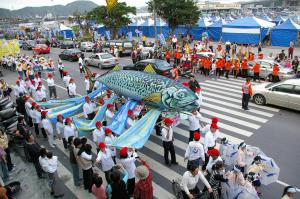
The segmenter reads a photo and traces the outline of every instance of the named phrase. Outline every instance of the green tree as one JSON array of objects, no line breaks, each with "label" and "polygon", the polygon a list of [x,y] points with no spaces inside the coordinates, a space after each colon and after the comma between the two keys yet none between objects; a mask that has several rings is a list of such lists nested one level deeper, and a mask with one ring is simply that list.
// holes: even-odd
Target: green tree
[{"label": "green tree", "polygon": [[116,3],[118,4],[108,12],[106,6],[100,6],[94,9],[87,13],[87,19],[92,20],[96,20],[97,23],[101,23],[102,24],[107,28],[111,30],[113,39],[114,38],[116,38],[118,34],[118,29],[124,26],[126,26],[132,22],[130,18],[128,16],[129,13],[136,14],[136,8],[134,7],[126,6],[128,5],[124,2],[120,3]]},{"label": "green tree", "polygon": [[201,13],[198,8],[195,0],[150,0],[148,3],[148,7],[149,11],[154,12],[163,19],[167,22],[173,33],[175,29],[178,25],[183,25],[192,26],[196,25],[197,22]]}]

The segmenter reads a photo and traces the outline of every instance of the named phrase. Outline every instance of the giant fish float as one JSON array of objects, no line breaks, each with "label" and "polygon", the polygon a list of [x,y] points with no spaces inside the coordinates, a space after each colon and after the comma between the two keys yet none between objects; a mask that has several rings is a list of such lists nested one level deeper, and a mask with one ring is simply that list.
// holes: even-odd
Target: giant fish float
[{"label": "giant fish float", "polygon": [[180,83],[166,77],[159,75],[151,73],[137,71],[123,70],[113,70],[95,79],[100,82],[112,90],[118,95],[124,96],[137,101],[144,101],[144,103],[162,111],[166,111],[189,112],[199,107],[196,102],[198,98],[193,91],[188,88],[184,86]]}]

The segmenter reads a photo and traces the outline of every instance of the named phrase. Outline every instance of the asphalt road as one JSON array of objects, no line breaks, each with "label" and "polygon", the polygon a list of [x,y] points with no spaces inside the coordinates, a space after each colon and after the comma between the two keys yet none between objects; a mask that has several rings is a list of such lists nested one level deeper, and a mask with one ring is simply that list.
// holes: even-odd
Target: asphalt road
[{"label": "asphalt road", "polygon": [[[235,133],[229,132],[230,128],[225,126],[223,132],[232,137],[233,140],[243,140],[248,144],[259,147],[263,151],[269,156],[273,158],[280,167],[280,172],[279,183],[274,183],[263,188],[263,194],[262,198],[271,199],[280,198],[285,183],[293,185],[300,188],[299,168],[300,162],[300,136],[299,131],[300,127],[299,112],[272,106],[270,110],[265,109],[265,113],[270,115],[263,124],[257,120],[260,125],[254,124],[253,119],[244,119],[245,125],[252,124],[253,128],[248,127],[240,128],[237,119],[230,119],[229,117],[236,113],[228,113],[232,110],[225,109],[225,105],[215,112],[220,114],[221,122],[237,127],[241,130],[242,133],[236,132]],[[77,92],[82,95],[86,95],[83,81],[84,75],[80,74],[77,62],[72,62],[62,61],[65,67],[75,79],[77,87]],[[215,84],[209,79],[199,75],[197,78],[203,84],[205,93],[205,101],[208,108],[204,107],[201,111],[202,115],[209,118],[210,114],[217,108],[209,105],[210,97],[215,95],[207,91],[218,88],[218,83],[214,88],[210,88],[208,84]],[[165,190],[171,192],[168,179],[164,174],[165,169],[161,165],[162,172],[155,173],[155,182]],[[54,78],[57,85],[58,96],[61,99],[68,97],[62,81],[57,72]],[[150,145],[141,151],[148,156],[150,160],[163,161],[152,149]],[[240,92],[238,86],[243,80],[235,81],[230,79],[228,80],[220,80],[219,85],[228,85]],[[17,74],[13,72],[4,70],[4,78],[8,83],[13,84],[17,78]],[[55,149],[54,153],[58,155],[60,160],[67,159],[63,150]],[[132,63],[130,57],[119,58],[120,65],[124,65]],[[53,48],[49,56],[57,60],[60,49]],[[178,137],[179,143],[175,150],[182,154],[182,150],[179,145],[181,141],[186,139],[185,137],[181,139],[179,133],[175,133]],[[93,67],[88,67],[94,72],[101,74],[108,70],[103,70]],[[183,167],[173,167],[178,175],[183,175]],[[151,136],[151,143],[161,144],[157,137]],[[188,131],[186,124],[179,127]],[[31,54],[31,51],[22,51],[22,53]],[[63,163],[66,168],[69,167],[64,160]],[[68,185],[67,187],[71,192],[75,193]],[[238,102],[230,106],[239,106]],[[85,53],[86,58],[92,53]],[[300,193],[297,193],[296,198],[300,198]],[[251,133],[245,137],[246,131]],[[150,165],[157,164],[150,161]],[[76,193],[77,198],[82,198]],[[253,110],[258,109],[254,105]],[[223,97],[223,94],[217,97]],[[69,196],[74,194],[68,193]],[[251,113],[255,117],[259,117]],[[166,170],[166,175],[169,173]],[[206,97],[206,91],[208,95]]]}]

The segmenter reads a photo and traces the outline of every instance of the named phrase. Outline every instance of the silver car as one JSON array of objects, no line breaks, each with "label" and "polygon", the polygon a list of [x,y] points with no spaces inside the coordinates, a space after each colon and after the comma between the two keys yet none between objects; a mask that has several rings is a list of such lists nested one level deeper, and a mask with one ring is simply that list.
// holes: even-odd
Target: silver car
[{"label": "silver car", "polygon": [[99,69],[112,67],[118,64],[119,64],[118,59],[115,57],[108,53],[98,53],[93,55],[88,58],[87,57],[84,61],[87,67],[88,66],[95,66],[99,68]]},{"label": "silver car", "polygon": [[90,42],[81,42],[80,46],[80,50],[85,52],[90,51],[92,51],[94,46],[94,43]]},{"label": "silver car", "polygon": [[253,86],[253,99],[254,103],[259,104],[257,105],[271,104],[279,106],[296,110],[300,111],[300,79],[291,79],[276,83],[265,83]]},{"label": "silver car", "polygon": [[[276,62],[272,60],[262,59],[260,60],[258,60],[249,62],[249,69],[248,74],[249,76],[253,76],[253,74],[252,67],[256,64],[254,63],[258,63],[261,65],[260,74],[260,78],[262,78],[266,80],[270,80],[272,79],[272,75],[273,67]],[[295,77],[295,74],[292,68],[286,68],[282,65],[278,63],[276,64],[278,64],[280,68],[279,75],[279,79],[281,80],[290,79]]]}]

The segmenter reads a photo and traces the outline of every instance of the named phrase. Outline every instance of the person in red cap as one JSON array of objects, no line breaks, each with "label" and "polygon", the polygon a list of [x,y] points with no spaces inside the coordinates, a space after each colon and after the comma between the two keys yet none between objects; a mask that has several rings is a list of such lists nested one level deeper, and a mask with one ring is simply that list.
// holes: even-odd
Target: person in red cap
[{"label": "person in red cap", "polygon": [[[104,140],[106,145],[110,145],[115,139],[115,135],[114,137],[112,130],[109,128],[105,128],[105,140]],[[116,148],[114,147],[110,147],[110,148],[112,155],[113,160],[116,165]]]},{"label": "person in red cap", "polygon": [[210,130],[205,134],[204,145],[204,150],[206,154],[205,159],[206,157],[205,162],[206,163],[203,167],[203,169],[208,162],[209,158],[208,160],[209,155],[208,154],[208,150],[214,149],[216,145],[216,141],[219,136],[219,133],[216,131],[219,129],[216,123],[212,123],[210,126]]},{"label": "person in red cap", "polygon": [[41,81],[42,83],[42,81],[38,73],[35,73],[34,78],[35,76],[34,80],[38,85]]},{"label": "person in red cap", "polygon": [[99,105],[102,107],[103,106],[105,102],[103,98],[101,96],[98,100]]},{"label": "person in red cap", "polygon": [[68,95],[70,95],[69,92],[69,84],[71,77],[68,72],[69,71],[64,71],[64,75],[63,80],[64,84],[67,89],[68,93]]},{"label": "person in red cap", "polygon": [[93,101],[92,102],[88,96],[85,96],[85,101],[86,101],[84,105],[83,104],[83,109],[84,117],[89,120],[93,120],[95,116],[96,109],[96,105]]},{"label": "person in red cap", "polygon": [[50,147],[55,148],[56,143],[54,141],[54,132],[52,124],[48,118],[47,120],[47,112],[49,111],[43,110],[41,113],[41,122],[43,123],[41,123],[47,134],[47,136]]},{"label": "person in red cap", "polygon": [[209,159],[207,165],[206,164],[206,169],[207,173],[211,173],[212,171],[212,167],[215,163],[219,161],[223,162],[222,158],[220,156],[218,149],[214,148],[209,150],[208,149],[207,155],[208,153]]},{"label": "person in red cap", "polygon": [[193,136],[194,140],[189,142],[189,144],[187,148],[184,156],[184,160],[188,159],[187,166],[188,171],[192,165],[197,166],[198,169],[198,167],[203,165],[205,161],[205,155],[203,146],[200,142],[200,133],[198,132],[194,132]]},{"label": "person in red cap", "polygon": [[42,86],[39,85],[37,88],[35,93],[34,96],[35,101],[38,102],[46,101],[46,94],[44,90],[43,91]]},{"label": "person in red cap", "polygon": [[170,151],[171,157],[171,164],[173,164],[177,165],[175,151],[173,142],[174,138],[173,135],[173,131],[172,127],[173,121],[171,118],[165,118],[163,121],[164,125],[162,127],[162,138],[163,142],[164,154],[165,164],[169,165],[169,160],[168,155]]},{"label": "person in red cap", "polygon": [[189,138],[189,142],[191,142],[193,140],[194,132],[199,132],[200,130],[201,125],[200,124],[202,116],[201,115],[197,110],[198,109],[194,109],[191,114],[191,115],[188,116],[189,124],[189,131],[190,133]]},{"label": "person in red cap", "polygon": [[16,84],[13,89],[14,90],[14,94],[17,99],[20,95],[21,92],[23,95],[27,93],[27,92],[24,86],[22,85],[21,84],[19,79],[18,81],[17,79]]},{"label": "person in red cap", "polygon": [[105,143],[104,142],[100,142],[98,145],[99,151],[97,155],[96,162],[97,163],[101,163],[102,167],[102,171],[105,173],[105,177],[108,184],[112,183],[111,182],[110,177],[110,173],[112,172],[112,168],[113,168],[115,164],[113,160],[111,150],[108,148],[107,148]]},{"label": "person in red cap", "polygon": [[107,109],[105,113],[105,120],[107,125],[111,123],[111,121],[114,116],[115,112],[114,105],[112,104],[107,104]]},{"label": "person in red cap", "polygon": [[97,121],[95,124],[96,128],[94,129],[92,133],[93,137],[93,140],[96,144],[100,142],[104,142],[105,138],[105,134],[104,130],[102,126],[102,122],[101,121]]},{"label": "person in red cap", "polygon": [[71,118],[67,117],[65,120],[64,135],[64,137],[67,141],[70,136],[77,137],[78,137],[78,131],[77,133],[76,128],[72,123]]},{"label": "person in red cap", "polygon": [[41,132],[42,132],[44,138],[47,138],[47,135],[42,125],[41,124],[41,107],[34,102],[32,104],[32,111],[31,113],[34,125],[36,136],[39,136],[39,128],[41,128]]},{"label": "person in red cap", "polygon": [[87,93],[87,95],[92,92],[92,90],[90,82],[90,76],[89,75],[85,75],[85,81],[84,79],[85,85],[85,89]]},{"label": "person in red cap", "polygon": [[75,83],[75,79],[74,78],[70,78],[69,85],[68,86],[69,90],[69,94],[70,98],[74,98],[77,94],[76,89],[77,88]]},{"label": "person in red cap", "polygon": [[128,116],[126,124],[126,129],[128,129],[133,126],[136,120],[135,116],[133,112],[133,110],[129,109],[128,112]]},{"label": "person in red cap", "polygon": [[64,134],[64,126],[65,128],[64,122],[64,118],[62,114],[58,114],[57,116],[56,131],[57,134],[59,139],[61,140],[62,138],[64,148],[67,150],[68,148],[68,140],[65,139]]},{"label": "person in red cap", "polygon": [[52,73],[48,73],[47,84],[48,84],[50,99],[53,99],[53,95],[56,100],[57,98],[57,94],[55,85],[53,77],[53,74]]},{"label": "person in red cap", "polygon": [[106,95],[107,99],[111,99],[110,98],[112,94],[112,91],[108,89],[107,91],[106,89]]},{"label": "person in red cap", "polygon": [[24,84],[25,82],[24,87],[28,90],[29,90],[31,85],[31,80],[27,77],[26,76],[25,80]]},{"label": "person in red cap", "polygon": [[135,166],[136,157],[132,156],[134,155],[130,156],[128,154],[128,148],[126,147],[124,147],[120,149],[120,162],[127,172],[128,174],[128,178],[127,185],[128,195],[131,196],[133,195],[135,186],[135,176],[136,164]]}]

